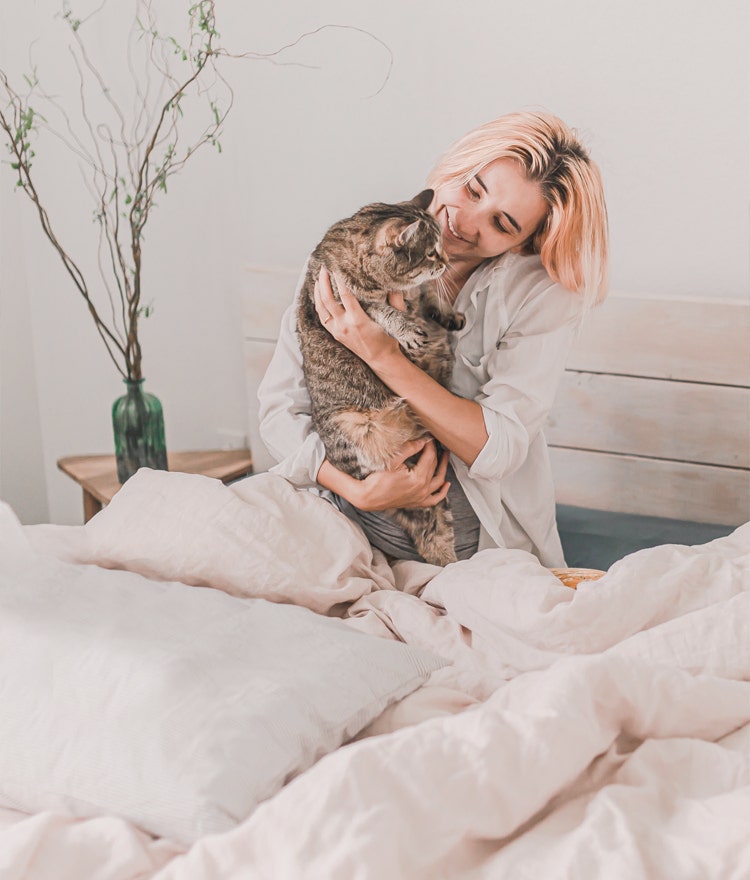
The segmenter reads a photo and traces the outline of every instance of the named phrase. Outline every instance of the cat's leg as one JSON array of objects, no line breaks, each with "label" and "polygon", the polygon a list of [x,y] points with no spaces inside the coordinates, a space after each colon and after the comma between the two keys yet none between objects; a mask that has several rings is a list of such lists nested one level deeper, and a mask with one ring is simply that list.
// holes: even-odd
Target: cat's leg
[{"label": "cat's leg", "polygon": [[409,314],[386,303],[368,303],[366,309],[369,317],[381,326],[388,334],[394,338],[406,349],[412,349],[419,348],[424,345],[428,338],[428,334],[424,327]]},{"label": "cat's leg", "polygon": [[426,432],[415,420],[405,401],[394,397],[392,403],[380,408],[353,408],[342,410],[331,416],[331,421],[340,437],[356,457],[364,474],[387,469],[396,453],[409,441],[425,436]]},{"label": "cat's leg", "polygon": [[455,310],[447,298],[440,295],[435,286],[424,284],[422,288],[422,313],[427,317],[435,321],[449,331],[461,330],[465,325],[465,318],[464,314]]},{"label": "cat's leg", "polygon": [[455,537],[452,523],[453,519],[448,502],[444,501],[434,507],[429,508],[405,509],[394,510],[390,512],[393,519],[411,538],[419,554],[429,563],[444,566],[457,561],[455,550]]}]

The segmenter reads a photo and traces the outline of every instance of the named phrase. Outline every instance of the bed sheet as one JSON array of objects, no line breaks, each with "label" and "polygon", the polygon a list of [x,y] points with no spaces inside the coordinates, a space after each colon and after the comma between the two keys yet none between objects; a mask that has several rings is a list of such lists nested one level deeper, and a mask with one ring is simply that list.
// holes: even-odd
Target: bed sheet
[{"label": "bed sheet", "polygon": [[[117,817],[76,820],[54,814],[0,814],[0,879],[89,880],[274,878],[537,878],[731,878],[750,876],[750,850],[746,818],[750,813],[750,523],[723,538],[698,546],[665,545],[637,552],[616,563],[601,580],[569,589],[522,551],[489,550],[444,569],[408,562],[384,568],[382,558],[362,555],[361,534],[329,506],[315,509],[315,527],[329,529],[337,565],[314,570],[304,557],[293,577],[286,568],[262,587],[274,601],[304,601],[305,586],[353,627],[431,650],[452,662],[432,675],[428,684],[387,711],[356,741],[327,756],[281,790],[232,831],[201,840],[186,851],[167,840],[155,840]],[[211,510],[216,486],[148,474],[118,501],[121,510],[103,511],[96,528],[27,527],[26,533],[39,550],[83,564],[159,569],[158,557],[144,552],[146,532],[168,550],[163,575],[172,578],[181,541],[188,558],[192,527],[202,530],[200,572],[183,580],[258,596],[257,580],[238,577],[259,550],[248,529],[234,536],[248,555],[244,560]],[[221,497],[261,511],[269,506],[304,503],[281,482],[251,478]],[[295,539],[290,530],[277,536],[281,547]],[[148,502],[159,480],[159,503]],[[122,531],[129,516],[141,526]]]}]

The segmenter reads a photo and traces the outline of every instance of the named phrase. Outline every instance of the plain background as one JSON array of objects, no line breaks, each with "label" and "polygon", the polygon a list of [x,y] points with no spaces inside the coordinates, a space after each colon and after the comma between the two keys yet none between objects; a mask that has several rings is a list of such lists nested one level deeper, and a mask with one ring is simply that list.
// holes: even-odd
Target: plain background
[{"label": "plain background", "polygon": [[[613,291],[662,296],[746,299],[750,288],[749,180],[750,12],[745,0],[634,0],[606,3],[589,0],[513,4],[491,0],[356,3],[327,0],[250,4],[240,0],[218,0],[217,19],[223,45],[236,52],[270,53],[310,31],[333,24],[268,60],[229,61],[220,68],[234,90],[234,105],[221,138],[222,152],[204,147],[171,182],[148,224],[144,249],[144,303],[154,305],[154,315],[141,325],[146,385],[163,403],[170,449],[216,448],[226,436],[244,434],[247,418],[240,322],[240,298],[249,266],[299,266],[330,223],[371,200],[400,200],[416,193],[439,154],[467,129],[503,113],[522,108],[549,109],[577,129],[603,172],[610,217]],[[123,387],[81,300],[40,229],[33,207],[15,185],[6,161],[0,169],[0,498],[10,503],[24,522],[82,522],[80,489],[55,467],[62,455],[113,452],[110,406]],[[75,76],[56,0],[37,0],[0,9],[0,65],[16,84],[29,69],[29,50],[48,91],[75,97]],[[91,205],[77,164],[61,144],[47,138],[38,145],[39,183],[54,225],[70,252],[85,263],[96,238]],[[128,28],[130,4],[109,2],[86,26],[85,36],[113,89],[129,83],[117,42]],[[153,8],[168,32],[178,34],[187,11],[161,0]],[[74,7],[81,19],[100,2],[89,0]]]}]

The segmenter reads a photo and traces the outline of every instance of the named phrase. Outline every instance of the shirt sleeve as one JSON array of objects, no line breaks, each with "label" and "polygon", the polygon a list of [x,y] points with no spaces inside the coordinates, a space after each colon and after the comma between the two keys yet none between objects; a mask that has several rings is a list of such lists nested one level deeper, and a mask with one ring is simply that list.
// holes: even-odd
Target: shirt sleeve
[{"label": "shirt sleeve", "polygon": [[302,356],[296,330],[296,313],[298,297],[306,271],[305,267],[296,291],[294,301],[284,314],[276,347],[268,368],[260,384],[258,392],[259,405],[260,435],[269,452],[278,462],[270,471],[284,477],[301,488],[316,487],[316,476],[325,458],[325,448],[318,434],[312,429],[311,404],[302,367]]},{"label": "shirt sleeve", "polygon": [[582,304],[579,296],[546,278],[528,296],[497,343],[483,356],[479,365],[469,368],[481,371],[480,390],[476,398],[482,407],[488,439],[469,470],[470,477],[496,481],[516,471],[525,461],[531,444],[540,432],[554,401],[571,345],[582,314]]}]

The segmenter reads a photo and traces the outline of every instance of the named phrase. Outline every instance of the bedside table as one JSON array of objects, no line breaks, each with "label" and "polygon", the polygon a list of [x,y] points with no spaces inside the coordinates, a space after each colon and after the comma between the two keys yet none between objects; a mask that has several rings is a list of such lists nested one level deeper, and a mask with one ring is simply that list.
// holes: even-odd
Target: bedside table
[{"label": "bedside table", "polygon": [[[57,467],[80,485],[83,492],[84,522],[88,521],[108,503],[121,486],[117,478],[116,459],[114,455],[68,456],[57,461]],[[248,449],[233,450],[215,450],[176,452],[168,452],[168,471],[198,474],[219,479],[225,484],[240,477],[252,474],[252,458]]]}]

